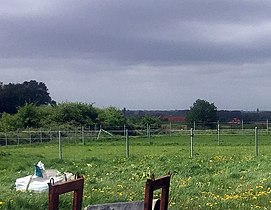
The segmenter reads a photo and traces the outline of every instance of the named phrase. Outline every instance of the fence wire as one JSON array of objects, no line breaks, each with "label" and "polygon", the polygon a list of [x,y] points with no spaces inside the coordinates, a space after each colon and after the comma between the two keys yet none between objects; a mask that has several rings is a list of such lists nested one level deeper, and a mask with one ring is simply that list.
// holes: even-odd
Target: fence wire
[{"label": "fence wire", "polygon": [[[99,129],[88,127],[76,127],[72,129],[47,130],[42,128],[34,130],[12,131],[0,132],[0,144],[1,146],[43,143],[52,143],[61,140],[65,143],[74,144],[83,143],[83,144],[94,141],[98,141],[117,140],[125,138],[127,128],[125,126],[106,129]],[[208,141],[206,139],[212,139],[215,143],[216,139],[220,143],[226,143],[229,136],[240,139],[247,137],[252,140],[255,133],[255,128],[245,128],[238,125],[229,127],[221,125],[214,129],[194,129],[195,139],[201,139],[200,142]],[[190,127],[183,124],[164,124],[158,128],[154,128],[150,126],[146,126],[145,128],[128,129],[128,134],[129,138],[143,138],[166,137],[170,140],[168,137],[180,137],[180,139],[187,139],[190,135]],[[270,134],[268,124],[266,128],[262,126],[259,130],[259,136],[269,136]]]}]

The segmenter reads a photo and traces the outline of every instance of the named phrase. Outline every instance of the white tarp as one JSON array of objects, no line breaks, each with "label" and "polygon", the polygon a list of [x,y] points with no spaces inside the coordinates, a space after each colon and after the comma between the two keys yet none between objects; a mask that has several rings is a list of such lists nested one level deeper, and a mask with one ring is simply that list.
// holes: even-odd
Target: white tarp
[{"label": "white tarp", "polygon": [[61,173],[57,170],[53,169],[49,169],[47,170],[43,170],[42,173],[42,177],[37,176],[35,175],[31,175],[23,177],[16,179],[15,186],[16,184],[16,190],[19,191],[26,191],[39,192],[43,192],[48,191],[48,184],[50,181],[52,177],[55,184],[63,181],[70,180],[72,179],[73,175],[72,173]]}]

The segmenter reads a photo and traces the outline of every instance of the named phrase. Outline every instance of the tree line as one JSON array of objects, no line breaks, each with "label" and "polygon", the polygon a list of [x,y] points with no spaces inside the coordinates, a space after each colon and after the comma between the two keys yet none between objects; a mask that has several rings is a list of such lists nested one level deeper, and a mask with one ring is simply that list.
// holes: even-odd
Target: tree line
[{"label": "tree line", "polygon": [[[29,128],[49,128],[47,129],[55,128],[81,126],[99,126],[105,128],[113,128],[126,126],[126,128],[131,129],[145,127],[147,124],[157,128],[161,126],[162,122],[156,112],[140,112],[135,116],[124,109],[122,110],[112,106],[105,108],[99,108],[95,107],[91,104],[78,102],[71,102],[57,103],[51,98],[45,83],[32,80],[16,84],[11,83],[7,84],[0,83],[0,131],[24,129]],[[218,111],[215,104],[202,99],[197,99],[189,109],[179,113],[185,113],[186,122],[191,124],[195,122],[203,124],[206,128],[215,128],[214,122],[218,120],[226,122],[230,119],[237,118],[245,120],[270,119],[271,112],[256,112],[226,111]]]},{"label": "tree line", "polygon": [[[121,110],[112,106],[105,108],[99,108],[95,107],[91,104],[76,102],[71,102],[57,103],[51,98],[45,83],[32,80],[15,84],[11,83],[7,84],[0,83],[0,111],[1,115],[0,122],[0,131],[24,129],[29,128],[46,128],[50,129],[53,128],[81,126],[100,126],[104,128],[119,127],[124,125],[129,129],[133,129],[149,125],[156,128],[160,127],[161,123],[160,117],[147,114],[135,116],[128,116],[125,109]],[[190,108],[186,117],[188,122],[206,122],[208,127],[213,125],[207,122],[214,122],[217,118],[217,109],[214,104],[204,100],[198,99]]]},{"label": "tree line", "polygon": [[123,127],[125,124],[127,128],[134,129],[137,127],[141,127],[149,124],[155,127],[160,127],[160,122],[159,118],[152,116],[147,115],[139,118],[134,118],[132,117],[126,118],[122,110],[112,106],[105,108],[99,108],[95,107],[91,104],[75,102],[66,102],[53,105],[36,105],[32,103],[27,103],[23,106],[18,108],[17,112],[14,114],[10,114],[5,112],[1,115],[0,122],[0,131],[7,131],[30,128],[34,129],[39,128],[51,129],[56,128],[71,128],[80,126],[91,127],[96,126],[101,127],[105,129],[110,128]]},{"label": "tree line", "polygon": [[10,83],[5,85],[1,82],[0,95],[0,111],[1,115],[0,122],[0,131],[6,131],[30,128],[34,129],[37,128],[48,128],[48,129],[65,127],[66,128],[78,126],[99,126],[104,128],[115,127],[126,125],[129,128],[133,128],[150,124],[156,127],[160,125],[160,121],[157,117],[146,115],[139,118],[132,117],[128,117],[125,115],[125,111],[112,106],[105,108],[99,108],[95,107],[91,104],[78,102],[71,102],[57,103],[51,99],[50,95],[46,86],[44,83],[33,80],[24,82],[21,84],[14,84]]}]

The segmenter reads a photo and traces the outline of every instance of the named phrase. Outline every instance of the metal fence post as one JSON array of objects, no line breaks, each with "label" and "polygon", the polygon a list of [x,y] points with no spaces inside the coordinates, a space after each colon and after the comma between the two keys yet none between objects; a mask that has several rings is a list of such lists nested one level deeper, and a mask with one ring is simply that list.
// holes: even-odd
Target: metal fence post
[{"label": "metal fence post", "polygon": [[269,133],[269,120],[267,119],[266,124],[267,136]]},{"label": "metal fence post", "polygon": [[30,130],[29,132],[29,142],[31,145],[32,142],[32,138]]},{"label": "metal fence post", "polygon": [[61,137],[61,133],[60,129],[58,133],[59,141],[59,159],[62,160],[62,146]]},{"label": "metal fence post", "polygon": [[244,135],[244,122],[242,118],[241,125],[242,131],[242,135]]},{"label": "metal fence post", "polygon": [[125,132],[126,136],[125,134],[126,138],[126,157],[128,160],[129,156],[129,141],[128,130],[127,128]]},{"label": "metal fence post", "polygon": [[194,155],[194,130],[192,127],[190,130],[190,157],[192,158]]},{"label": "metal fence post", "polygon": [[52,141],[53,137],[52,139],[52,134],[51,127],[49,131],[50,141]]},{"label": "metal fence post", "polygon": [[5,132],[5,145],[7,146],[8,145],[8,141],[7,132]]},{"label": "metal fence post", "polygon": [[192,129],[196,130],[196,122],[194,120],[194,126],[193,124],[194,128]]},{"label": "metal fence post", "polygon": [[259,153],[258,142],[259,144],[258,139],[258,129],[259,128],[255,127],[255,153],[256,157],[257,157]]},{"label": "metal fence post", "polygon": [[149,143],[151,144],[152,143],[151,140],[151,127],[152,126],[148,125],[148,133]]},{"label": "metal fence post", "polygon": [[42,144],[43,140],[42,137],[43,139],[42,133],[42,129],[40,127],[40,141]]},{"label": "metal fence post", "polygon": [[172,135],[172,123],[170,121],[170,126],[169,131],[171,137]]},{"label": "metal fence post", "polygon": [[21,144],[20,143],[20,133],[18,129],[17,131],[17,145]]},{"label": "metal fence post", "polygon": [[217,137],[218,145],[220,145],[220,127],[219,122],[218,120],[217,131]]},{"label": "metal fence post", "polygon": [[81,138],[82,136],[82,141],[83,145],[85,145],[84,132],[84,126],[82,126],[81,133],[82,131]]}]

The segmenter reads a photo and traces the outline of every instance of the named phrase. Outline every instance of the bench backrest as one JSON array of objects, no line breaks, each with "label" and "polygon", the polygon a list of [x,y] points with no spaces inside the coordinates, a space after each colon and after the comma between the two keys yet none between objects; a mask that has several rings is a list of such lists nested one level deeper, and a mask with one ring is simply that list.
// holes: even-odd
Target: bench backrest
[{"label": "bench backrest", "polygon": [[144,210],[152,210],[153,197],[154,191],[160,189],[162,190],[160,198],[160,210],[167,210],[168,208],[169,193],[170,181],[171,176],[169,173],[168,175],[161,177],[155,180],[153,175],[152,179],[148,179],[145,186],[145,191],[144,206]]},{"label": "bench backrest", "polygon": [[59,195],[69,192],[73,191],[73,206],[72,210],[81,210],[82,208],[83,189],[84,183],[84,178],[82,177],[77,177],[76,179],[68,181],[62,183],[58,183],[54,184],[53,182],[48,183],[49,189],[49,210],[58,210],[59,208]]}]

